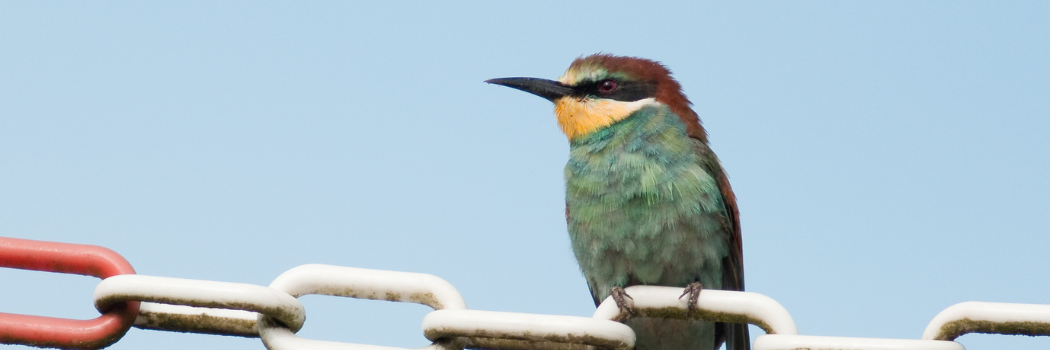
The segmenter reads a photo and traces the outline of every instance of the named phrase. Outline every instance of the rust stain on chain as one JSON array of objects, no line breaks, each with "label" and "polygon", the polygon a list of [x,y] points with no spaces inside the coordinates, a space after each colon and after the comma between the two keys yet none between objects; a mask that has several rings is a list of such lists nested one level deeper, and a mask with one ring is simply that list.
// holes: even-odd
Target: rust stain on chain
[{"label": "rust stain on chain", "polygon": [[[591,346],[616,349],[630,349],[629,345],[624,342],[586,334],[571,334],[567,335],[547,334],[537,334],[527,331],[517,334],[506,334],[502,332],[494,332],[482,329],[477,329],[469,332],[471,341],[470,348],[494,349],[529,349],[552,350],[581,350]],[[429,339],[438,339],[464,336],[463,333],[453,328],[426,329],[424,335]]]},{"label": "rust stain on chain", "polygon": [[143,328],[161,330],[171,330],[175,331],[247,337],[258,337],[257,322],[253,320],[248,320],[210,316],[206,314],[194,315],[189,315],[158,313],[144,313],[139,315],[140,323],[145,320],[144,324],[137,325],[138,328]]},{"label": "rust stain on chain", "polygon": [[[159,297],[153,296],[149,301],[163,304],[192,306],[223,309],[253,311],[271,316],[280,321],[295,333],[302,328],[305,318],[300,316],[296,311],[278,307],[260,307],[256,304],[229,300],[222,301],[178,298]],[[142,296],[135,294],[113,294],[95,301],[100,305],[108,305],[125,300],[143,300]],[[185,318],[186,316],[177,316]]]},{"label": "rust stain on chain", "polygon": [[410,294],[406,297],[404,294],[395,292],[363,292],[347,287],[328,287],[317,289],[313,294],[317,294],[349,297],[361,299],[389,301],[396,302],[411,302],[430,306],[436,309],[442,309],[446,306],[439,301],[432,292],[414,293]]}]

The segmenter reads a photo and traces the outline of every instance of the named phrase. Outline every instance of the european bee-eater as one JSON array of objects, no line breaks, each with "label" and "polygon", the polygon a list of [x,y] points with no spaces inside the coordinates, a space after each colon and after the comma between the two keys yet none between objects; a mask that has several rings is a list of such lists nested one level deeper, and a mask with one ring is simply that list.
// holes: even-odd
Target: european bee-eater
[{"label": "european bee-eater", "polygon": [[[596,54],[576,59],[557,81],[535,78],[500,78],[486,81],[525,91],[545,98],[554,103],[555,116],[570,145],[570,155],[565,169],[566,187],[566,218],[573,251],[597,305],[611,294],[621,308],[630,311],[629,300],[622,287],[637,285],[684,286],[692,309],[701,288],[743,290],[742,246],[736,200],[719,160],[709,147],[706,133],[679,84],[661,63],[641,58]],[[747,325],[688,320],[633,317],[626,322],[637,334],[636,350],[715,350],[725,341],[728,350],[750,349]]]}]

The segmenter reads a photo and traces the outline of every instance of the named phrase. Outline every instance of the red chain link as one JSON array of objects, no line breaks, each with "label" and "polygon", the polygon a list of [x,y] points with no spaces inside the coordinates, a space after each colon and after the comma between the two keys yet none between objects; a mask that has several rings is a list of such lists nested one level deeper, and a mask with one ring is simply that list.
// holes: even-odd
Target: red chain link
[{"label": "red chain link", "polygon": [[[99,317],[91,320],[79,320],[5,313],[0,313],[0,343],[28,345],[38,347],[53,347],[69,349],[101,348],[113,344],[127,332],[138,314],[139,301],[116,304]],[[98,246],[48,242],[0,237],[0,267],[94,276],[103,279],[120,274],[135,274],[134,268],[121,256],[112,250]]]}]

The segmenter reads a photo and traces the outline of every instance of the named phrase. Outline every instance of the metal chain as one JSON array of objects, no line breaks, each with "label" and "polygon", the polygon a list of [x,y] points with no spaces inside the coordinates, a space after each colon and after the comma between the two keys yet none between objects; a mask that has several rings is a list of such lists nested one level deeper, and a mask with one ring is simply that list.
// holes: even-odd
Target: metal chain
[{"label": "metal chain", "polygon": [[1050,336],[1050,305],[965,302],[949,307],[935,317],[919,340],[811,336],[799,335],[791,315],[776,300],[757,293],[714,290],[704,290],[699,297],[696,310],[690,313],[686,300],[680,298],[684,288],[637,286],[625,288],[634,304],[634,314],[624,314],[611,298],[602,302],[592,317],[585,317],[468,310],[460,293],[446,281],[433,275],[312,264],[299,266],[282,273],[269,286],[139,275],[124,258],[109,249],[87,245],[46,242],[0,237],[0,267],[88,275],[102,278],[94,293],[95,306],[103,315],[90,321],[0,313],[0,343],[72,349],[105,347],[118,341],[132,325],[144,329],[252,337],[259,337],[268,349],[394,350],[399,348],[304,339],[295,335],[307,318],[298,297],[311,294],[423,304],[435,309],[423,318],[423,334],[434,343],[420,350],[460,350],[466,348],[505,349],[584,350],[592,347],[627,350],[634,348],[635,333],[621,322],[631,317],[696,318],[710,321],[748,323],[762,328],[767,334],[758,337],[752,346],[756,350],[780,350],[804,348],[873,350],[894,349],[962,350],[964,346],[952,340],[969,332]]}]

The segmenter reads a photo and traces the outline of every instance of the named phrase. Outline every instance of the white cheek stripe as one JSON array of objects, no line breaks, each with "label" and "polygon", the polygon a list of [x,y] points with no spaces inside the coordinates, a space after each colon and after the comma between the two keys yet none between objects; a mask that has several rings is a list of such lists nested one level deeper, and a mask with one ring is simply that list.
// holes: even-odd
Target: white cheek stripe
[{"label": "white cheek stripe", "polygon": [[650,98],[641,99],[641,100],[627,102],[621,101],[616,101],[614,102],[624,107],[628,111],[628,115],[646,106],[652,105],[654,106],[659,105],[654,98],[650,97]]}]

